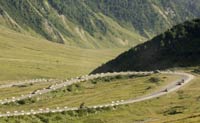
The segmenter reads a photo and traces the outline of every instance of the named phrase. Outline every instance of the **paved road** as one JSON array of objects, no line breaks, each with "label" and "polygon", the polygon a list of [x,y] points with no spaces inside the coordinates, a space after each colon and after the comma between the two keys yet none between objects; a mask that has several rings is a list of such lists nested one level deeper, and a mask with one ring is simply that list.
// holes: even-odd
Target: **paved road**
[{"label": "paved road", "polygon": [[[125,101],[123,100],[113,101],[112,103],[96,105],[97,106],[90,106],[87,108],[99,108],[116,106],[121,105],[129,104],[143,101],[159,97],[177,90],[191,81],[195,77],[192,75],[187,73],[175,72],[168,71],[166,72],[159,72],[162,74],[168,74],[177,75],[181,77],[179,80],[172,82],[164,88],[154,93],[144,96],[137,98],[126,100]],[[91,75],[87,75],[80,77],[75,78],[56,85],[52,85],[51,87],[41,90],[33,94],[26,95],[13,99],[9,100],[5,100],[0,103],[3,104],[17,101],[18,100],[22,100],[27,98],[31,98],[38,95],[44,94],[63,87],[66,86],[76,83],[84,81],[91,80],[96,78],[109,76],[124,75],[138,75],[143,74],[141,75],[149,74],[153,74],[154,72],[150,71],[152,72],[130,72],[106,73]],[[4,114],[0,114],[0,117],[19,116],[22,115],[32,115],[44,113],[48,113],[52,112],[52,113],[56,112],[60,112],[74,110],[79,110],[79,108],[77,107],[71,107],[73,108],[66,107],[62,108],[58,107],[56,109],[52,109],[46,108],[47,109],[42,109],[36,110],[38,111],[33,110],[26,112],[22,111],[8,112]]]},{"label": "paved road", "polygon": [[[51,85],[51,86],[47,88],[43,88],[42,90],[38,90],[29,94],[25,95],[21,95],[20,97],[13,97],[9,99],[0,100],[0,104],[7,104],[13,102],[30,98],[40,95],[56,90],[64,87],[67,86],[77,83],[85,81],[90,80],[101,77],[110,76],[123,75],[127,75],[144,74],[151,74],[154,72],[122,72],[116,73],[117,72],[113,73],[106,73],[91,75],[87,75],[79,77],[73,78],[71,80],[67,80],[59,84]],[[9,87],[11,87],[14,85],[12,84],[9,84],[5,86]],[[5,87],[3,84],[2,87]],[[21,84],[23,83],[18,83]]]}]

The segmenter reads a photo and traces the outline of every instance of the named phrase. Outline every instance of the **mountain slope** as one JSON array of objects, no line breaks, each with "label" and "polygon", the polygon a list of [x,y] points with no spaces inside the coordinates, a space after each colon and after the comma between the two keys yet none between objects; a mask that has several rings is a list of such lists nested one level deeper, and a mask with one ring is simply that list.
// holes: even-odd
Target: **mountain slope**
[{"label": "mountain slope", "polygon": [[147,42],[137,46],[124,53],[120,55],[115,59],[103,65],[92,72],[93,73],[103,72],[114,71],[140,70],[148,70],[165,69],[173,67],[178,67],[191,66],[200,65],[200,19],[197,19],[192,21],[188,21],[182,24],[176,26],[171,29]]},{"label": "mountain slope", "polygon": [[144,42],[145,39],[153,36],[169,28],[173,25],[181,22],[185,20],[200,17],[200,1],[196,0],[170,0],[166,1],[160,0],[128,0],[124,1],[118,0],[113,1],[111,0],[16,0],[0,0],[0,24],[22,33],[45,38],[51,41],[80,47],[91,48],[129,47]]},{"label": "mountain slope", "polygon": [[[100,13],[95,13],[86,6],[83,1],[77,0],[72,1],[68,0],[63,1],[63,0],[54,1],[50,0],[17,0],[19,1],[11,0],[0,0],[0,6],[1,14],[3,18],[0,18],[0,24],[20,32],[27,33],[27,32],[34,36],[43,37],[49,40],[60,43],[64,43],[70,45],[88,48],[92,48],[113,47],[131,46],[139,43],[145,39],[137,33],[132,30],[129,30],[121,26],[111,18],[108,17]],[[11,19],[14,23],[9,23]],[[6,18],[10,18],[9,20]]]}]

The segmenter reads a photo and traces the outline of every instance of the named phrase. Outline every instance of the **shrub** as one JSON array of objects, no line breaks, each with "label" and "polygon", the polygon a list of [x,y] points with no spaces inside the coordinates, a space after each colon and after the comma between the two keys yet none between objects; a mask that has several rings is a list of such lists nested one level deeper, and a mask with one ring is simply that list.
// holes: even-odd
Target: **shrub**
[{"label": "shrub", "polygon": [[152,77],[148,80],[153,83],[157,83],[161,80],[160,79],[156,77]]},{"label": "shrub", "polygon": [[194,73],[199,74],[200,74],[200,68],[197,68],[193,70]]},{"label": "shrub", "polygon": [[164,115],[174,115],[178,114],[183,113],[183,112],[185,109],[185,107],[183,106],[174,106],[176,107],[172,107],[165,111],[164,110]]},{"label": "shrub", "polygon": [[21,100],[17,101],[18,104],[23,105],[25,104],[25,100]]}]

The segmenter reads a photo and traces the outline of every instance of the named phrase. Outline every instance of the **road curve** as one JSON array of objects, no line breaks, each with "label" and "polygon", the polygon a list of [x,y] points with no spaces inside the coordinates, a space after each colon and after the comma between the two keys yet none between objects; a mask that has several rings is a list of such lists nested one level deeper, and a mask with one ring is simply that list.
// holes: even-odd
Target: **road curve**
[{"label": "road curve", "polygon": [[[111,107],[121,105],[130,104],[138,102],[140,102],[158,97],[162,96],[177,90],[184,86],[185,85],[190,82],[194,79],[194,76],[190,74],[181,72],[162,71],[159,73],[164,74],[168,74],[177,75],[181,77],[179,80],[172,82],[164,88],[154,93],[144,96],[132,99],[125,100],[113,101],[112,103],[96,105],[94,106],[89,106],[86,108],[94,108],[94,109],[98,108]],[[109,76],[124,75],[136,75],[143,74],[141,75],[149,74],[153,74],[154,72],[153,71],[149,72],[124,72],[104,73],[92,75],[87,75],[80,77],[75,78],[62,83],[57,85],[54,85],[47,89],[42,90],[34,94],[26,95],[22,97],[16,98],[12,100],[5,100],[0,103],[3,104],[20,100],[33,97],[39,95],[50,92],[51,91],[62,88],[62,87],[70,85],[76,83],[84,81],[91,80],[96,78]],[[79,108],[77,107],[71,107],[73,108],[66,107],[62,108],[58,107],[55,109],[48,109],[50,108],[36,110],[32,110],[27,112],[23,111],[7,112],[4,114],[0,114],[0,117],[23,116],[21,115],[31,115],[47,113],[51,113],[67,111],[79,110]]]},{"label": "road curve", "polygon": [[[145,74],[153,74],[153,72],[117,72],[119,73],[116,72],[112,73],[104,73],[92,75],[87,75],[79,77],[73,78],[69,80],[67,80],[59,84],[51,85],[51,86],[47,88],[43,88],[42,90],[38,90],[31,93],[30,94],[22,95],[19,97],[13,97],[9,99],[8,98],[6,99],[0,100],[0,104],[7,104],[9,103],[18,101],[23,100],[25,99],[34,97],[40,95],[56,90],[61,88],[67,86],[77,83],[85,81],[94,79],[108,76],[124,75],[128,75]],[[6,87],[12,87],[11,85],[13,84],[8,84],[10,85]],[[5,87],[4,85],[1,86]]]}]

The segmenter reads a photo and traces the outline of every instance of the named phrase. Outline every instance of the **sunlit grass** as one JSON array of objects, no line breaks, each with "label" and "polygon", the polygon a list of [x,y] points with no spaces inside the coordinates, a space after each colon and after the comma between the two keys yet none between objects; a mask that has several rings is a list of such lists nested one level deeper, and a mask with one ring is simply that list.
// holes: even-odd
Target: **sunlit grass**
[{"label": "sunlit grass", "polygon": [[36,38],[31,37],[20,34],[2,27],[0,27],[1,31],[0,32],[0,80],[21,80],[33,78],[39,78],[43,77],[48,78],[69,78],[89,73],[95,68],[105,62],[113,58],[126,49],[85,49],[70,47],[68,46],[50,42],[42,39]]},{"label": "sunlit grass", "polygon": [[8,98],[10,99],[14,97],[20,97],[22,95],[26,95],[31,93],[35,91],[36,90],[40,90],[44,88],[46,88],[53,84],[55,84],[55,82],[51,81],[53,82],[44,82],[32,83],[17,85],[13,85],[12,87],[6,88],[1,88],[0,91],[0,100],[2,100]]}]

